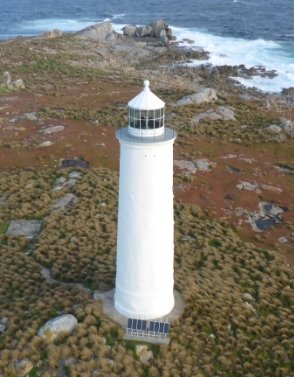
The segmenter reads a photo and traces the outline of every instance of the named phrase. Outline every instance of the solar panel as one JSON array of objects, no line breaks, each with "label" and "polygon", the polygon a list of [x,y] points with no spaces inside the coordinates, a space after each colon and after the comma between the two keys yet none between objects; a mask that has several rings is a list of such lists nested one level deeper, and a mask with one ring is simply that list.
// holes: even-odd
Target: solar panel
[{"label": "solar panel", "polygon": [[[143,334],[143,333],[147,331],[148,324],[148,320],[136,319],[128,318],[127,323],[127,329],[129,330],[133,330],[132,332],[133,336],[134,334],[138,336]],[[160,336],[160,333],[161,334],[165,335],[169,333],[170,329],[170,324],[166,322],[154,321],[149,320],[149,332],[154,333],[156,334],[151,335],[150,333],[150,336]],[[135,333],[133,332],[135,329]]]},{"label": "solar panel", "polygon": [[155,322],[155,330],[153,331],[158,332],[159,332],[159,322]]},{"label": "solar panel", "polygon": [[164,333],[164,323],[160,322],[159,324],[159,328],[158,332],[160,333]]},{"label": "solar panel", "polygon": [[145,331],[147,330],[147,320],[143,320],[142,323],[142,330]]},{"label": "solar panel", "polygon": [[152,332],[156,331],[155,330],[155,322],[154,321],[150,321],[150,326],[149,330]]},{"label": "solar panel", "polygon": [[167,334],[169,333],[169,329],[170,327],[169,323],[165,323],[164,326],[164,333]]}]

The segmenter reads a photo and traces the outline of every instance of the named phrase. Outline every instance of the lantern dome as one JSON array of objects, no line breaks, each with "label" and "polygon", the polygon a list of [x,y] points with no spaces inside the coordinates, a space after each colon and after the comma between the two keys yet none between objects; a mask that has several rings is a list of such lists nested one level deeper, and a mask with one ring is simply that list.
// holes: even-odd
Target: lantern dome
[{"label": "lantern dome", "polygon": [[149,86],[150,84],[148,80],[144,80],[144,87],[143,91],[128,103],[129,109],[129,120],[128,131],[131,135],[135,136],[144,137],[152,137],[162,135],[164,132],[164,110],[165,104],[163,101],[150,91]]}]

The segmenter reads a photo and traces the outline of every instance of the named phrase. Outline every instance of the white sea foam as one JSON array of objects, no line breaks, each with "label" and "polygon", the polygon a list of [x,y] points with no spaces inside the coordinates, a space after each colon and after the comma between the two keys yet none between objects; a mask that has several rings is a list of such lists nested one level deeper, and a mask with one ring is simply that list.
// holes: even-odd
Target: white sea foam
[{"label": "white sea foam", "polygon": [[35,32],[38,33],[49,30],[58,29],[62,30],[64,32],[75,32],[84,28],[90,25],[105,21],[110,21],[110,19],[101,19],[96,21],[92,20],[79,20],[65,19],[51,18],[49,19],[43,19],[31,21],[26,21],[21,24],[21,32],[27,32],[31,33]]},{"label": "white sea foam", "polygon": [[211,34],[204,30],[194,29],[187,29],[172,27],[173,33],[179,40],[188,39],[195,41],[192,45],[186,42],[182,44],[191,47],[195,49],[200,48],[210,52],[209,60],[205,61],[194,61],[192,65],[197,65],[210,63],[214,66],[221,65],[237,65],[244,64],[247,68],[261,66],[265,67],[268,70],[276,70],[278,75],[272,79],[256,76],[249,80],[237,78],[235,79],[247,87],[256,87],[262,91],[273,92],[280,92],[282,88],[294,86],[294,54],[287,50],[281,45],[275,42],[262,40],[263,39],[253,40],[246,40],[239,38],[226,38]]}]

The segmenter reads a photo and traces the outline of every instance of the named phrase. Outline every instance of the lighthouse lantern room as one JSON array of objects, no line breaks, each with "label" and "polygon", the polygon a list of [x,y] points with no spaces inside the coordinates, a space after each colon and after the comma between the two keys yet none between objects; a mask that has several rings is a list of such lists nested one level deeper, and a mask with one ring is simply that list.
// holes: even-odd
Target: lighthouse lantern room
[{"label": "lighthouse lantern room", "polygon": [[174,303],[173,289],[174,285],[173,272],[174,248],[173,188],[173,145],[176,135],[174,131],[164,126],[164,111],[165,103],[149,90],[149,81],[145,80],[143,91],[128,103],[129,109],[129,120],[128,127],[117,131],[116,136],[120,143],[120,163],[117,248],[117,263],[116,284],[114,302],[115,309],[121,314],[129,318],[152,319],[159,318],[166,315],[173,309]]}]

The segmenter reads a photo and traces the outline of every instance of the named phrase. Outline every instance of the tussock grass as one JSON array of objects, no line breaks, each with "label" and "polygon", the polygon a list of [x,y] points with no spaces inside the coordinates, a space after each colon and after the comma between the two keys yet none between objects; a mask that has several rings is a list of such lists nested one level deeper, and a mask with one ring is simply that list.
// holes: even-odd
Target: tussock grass
[{"label": "tussock grass", "polygon": [[[7,198],[0,216],[3,225],[12,218],[44,216],[44,226],[40,236],[32,242],[20,237],[0,235],[0,306],[1,318],[5,316],[9,319],[6,331],[0,336],[0,371],[6,375],[14,375],[13,362],[27,356],[35,365],[41,360],[40,368],[53,376],[63,368],[65,360],[75,360],[67,367],[71,376],[93,376],[96,369],[103,375],[147,376],[225,376],[294,376],[292,360],[294,346],[293,273],[284,267],[284,261],[274,252],[257,248],[251,244],[242,242],[225,222],[218,222],[207,219],[198,207],[175,203],[175,287],[182,292],[185,299],[185,309],[181,318],[177,319],[171,327],[170,345],[158,345],[153,359],[143,367],[132,349],[122,339],[123,331],[103,314],[101,301],[92,301],[90,293],[65,282],[81,283],[94,289],[107,290],[114,287],[115,267],[118,175],[107,169],[85,170],[74,187],[58,191],[51,191],[57,177],[62,176],[68,177],[70,171],[32,170],[26,171],[16,171],[0,174],[0,195]],[[36,335],[38,330],[46,321],[62,313],[72,313],[77,317],[79,324],[72,334],[64,334],[50,345]],[[49,203],[71,191],[78,199],[77,203],[63,211],[53,211]],[[41,274],[41,266],[48,266],[57,282],[48,284]],[[248,304],[243,293],[250,293],[253,298]]]}]

